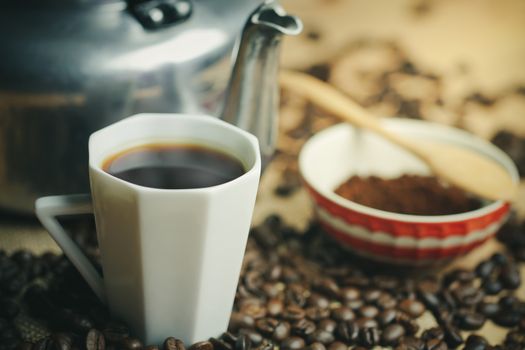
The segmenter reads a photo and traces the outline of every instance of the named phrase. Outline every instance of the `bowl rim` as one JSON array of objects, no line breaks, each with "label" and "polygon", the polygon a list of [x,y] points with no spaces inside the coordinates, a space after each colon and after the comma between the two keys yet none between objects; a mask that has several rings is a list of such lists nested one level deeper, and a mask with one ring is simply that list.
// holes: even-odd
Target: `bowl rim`
[{"label": "bowl rim", "polygon": [[[330,201],[346,209],[387,220],[392,220],[411,223],[445,223],[465,221],[484,216],[500,208],[508,202],[501,200],[493,201],[477,209],[463,213],[443,215],[424,215],[404,214],[386,211],[366,206],[350,200],[338,195],[333,191],[328,191],[322,189],[309,179],[308,175],[305,171],[305,155],[318,139],[329,137],[331,133],[340,128],[353,127],[353,126],[343,122],[334,125],[324,129],[312,136],[303,146],[299,155],[299,170],[303,180],[309,188]],[[520,182],[517,168],[514,162],[499,148],[493,144],[467,131],[450,126],[434,122],[422,120],[417,120],[395,117],[381,118],[381,121],[386,126],[400,124],[426,126],[444,131],[453,132],[467,142],[477,148],[475,144],[482,144],[490,149],[497,157],[496,161],[505,168],[516,184]]]}]

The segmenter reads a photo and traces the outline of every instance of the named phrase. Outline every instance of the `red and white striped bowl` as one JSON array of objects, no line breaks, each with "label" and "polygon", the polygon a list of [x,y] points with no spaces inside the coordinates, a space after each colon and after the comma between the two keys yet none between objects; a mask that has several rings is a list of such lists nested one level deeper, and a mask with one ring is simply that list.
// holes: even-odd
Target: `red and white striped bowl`
[{"label": "red and white striped bowl", "polygon": [[[299,167],[306,187],[313,200],[317,215],[326,232],[358,254],[378,260],[407,265],[425,265],[439,263],[463,255],[491,238],[507,218],[511,205],[503,201],[489,202],[479,209],[461,214],[435,216],[407,215],[384,211],[364,206],[346,199],[334,193],[334,188],[353,175],[375,175],[387,178],[408,174],[429,174],[428,168],[419,160],[405,151],[372,133],[354,128],[347,124],[339,124],[319,132],[304,145],[299,157]],[[464,131],[439,124],[407,119],[390,118],[383,121],[385,127],[397,133],[412,138],[438,142],[451,143],[470,148],[494,160],[507,170],[517,183],[519,179],[517,168],[506,154],[493,145]]]}]

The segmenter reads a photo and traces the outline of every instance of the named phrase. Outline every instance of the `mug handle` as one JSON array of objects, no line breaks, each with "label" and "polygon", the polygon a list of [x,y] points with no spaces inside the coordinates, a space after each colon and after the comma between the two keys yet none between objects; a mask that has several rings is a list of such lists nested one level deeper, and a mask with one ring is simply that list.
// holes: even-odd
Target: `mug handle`
[{"label": "mug handle", "polygon": [[65,231],[63,227],[57,220],[57,216],[67,215],[88,214],[93,212],[91,197],[89,194],[76,194],[72,195],[68,195],[50,196],[38,198],[35,203],[35,209],[36,215],[44,227],[61,248],[65,254],[87,282],[101,301],[106,303],[106,297],[103,280],[101,275],[87,257]]}]

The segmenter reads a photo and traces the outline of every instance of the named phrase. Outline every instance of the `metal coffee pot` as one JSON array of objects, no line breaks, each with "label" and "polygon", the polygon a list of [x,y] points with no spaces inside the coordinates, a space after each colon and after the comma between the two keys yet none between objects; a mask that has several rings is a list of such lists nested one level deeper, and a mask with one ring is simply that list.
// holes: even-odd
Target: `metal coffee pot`
[{"label": "metal coffee pot", "polygon": [[91,133],[122,118],[141,112],[173,112],[204,113],[218,116],[253,133],[259,138],[263,158],[270,158],[275,143],[278,96],[277,81],[280,37],[284,34],[298,34],[303,26],[296,17],[290,16],[274,1],[250,0],[30,0],[26,1],[4,0],[0,6],[0,208],[32,214],[35,198],[49,194],[84,192],[88,190],[87,141]]}]

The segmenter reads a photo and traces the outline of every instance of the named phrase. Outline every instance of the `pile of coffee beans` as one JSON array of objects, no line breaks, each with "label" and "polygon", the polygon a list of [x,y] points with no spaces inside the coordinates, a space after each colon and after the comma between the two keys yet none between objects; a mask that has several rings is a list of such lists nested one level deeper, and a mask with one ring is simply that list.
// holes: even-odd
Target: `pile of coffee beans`
[{"label": "pile of coffee beans", "polygon": [[[62,350],[77,349],[100,350],[106,349],[191,350],[292,350],[296,349],[325,350],[367,349],[383,345],[397,350],[486,349],[525,349],[525,303],[515,292],[521,283],[517,260],[510,254],[497,253],[477,266],[474,270],[453,270],[438,278],[435,273],[425,276],[410,274],[405,270],[365,262],[351,255],[325,235],[314,222],[306,232],[298,232],[282,223],[278,215],[270,215],[263,224],[253,229],[248,242],[228,332],[195,344],[183,344],[175,334],[162,344],[147,345],[134,338],[124,323],[111,319],[107,309],[103,306],[67,259],[50,253],[36,256],[26,251],[19,251],[10,255],[0,252],[0,350]],[[489,344],[482,334],[473,334],[464,339],[460,330],[477,331],[487,322],[493,322],[509,330],[503,344]],[[39,335],[23,328],[23,319],[37,320],[45,332]],[[420,330],[420,323],[415,321],[423,315],[435,318],[436,327]],[[89,238],[74,237],[85,245],[87,251],[96,252]],[[523,237],[523,228],[513,221],[502,230],[520,230]],[[93,231],[85,230],[85,234],[93,235]]]}]

